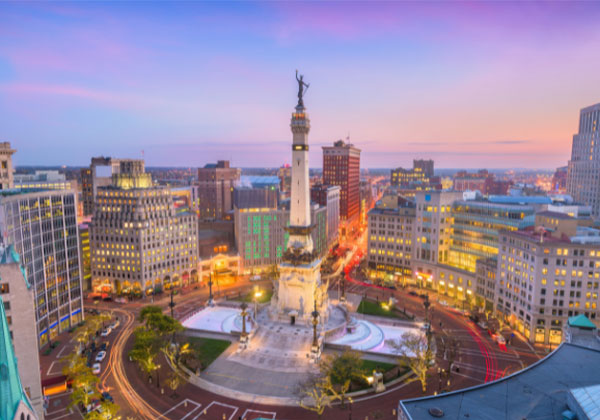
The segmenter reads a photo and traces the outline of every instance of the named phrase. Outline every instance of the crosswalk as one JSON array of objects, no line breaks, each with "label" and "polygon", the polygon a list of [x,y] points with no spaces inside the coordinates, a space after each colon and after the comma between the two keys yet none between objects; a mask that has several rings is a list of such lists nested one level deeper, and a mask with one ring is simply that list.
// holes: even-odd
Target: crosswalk
[{"label": "crosswalk", "polygon": [[241,407],[216,401],[211,402],[205,406],[198,402],[191,399],[185,399],[164,412],[161,416],[160,419],[179,420],[235,420],[239,419],[246,420],[252,420],[260,418],[271,419],[276,419],[276,412],[251,409],[245,409],[240,417]]}]

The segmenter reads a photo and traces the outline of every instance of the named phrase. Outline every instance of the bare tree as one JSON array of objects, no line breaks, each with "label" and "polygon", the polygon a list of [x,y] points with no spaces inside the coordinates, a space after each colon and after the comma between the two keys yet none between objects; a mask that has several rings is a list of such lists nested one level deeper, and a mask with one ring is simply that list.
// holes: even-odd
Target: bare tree
[{"label": "bare tree", "polygon": [[325,409],[330,406],[332,401],[339,398],[333,387],[329,378],[325,376],[314,376],[305,382],[299,385],[297,392],[298,404],[304,409],[315,412],[320,420]]},{"label": "bare tree", "polygon": [[394,352],[399,355],[398,365],[407,365],[415,375],[417,379],[421,384],[424,394],[427,388],[428,371],[433,360],[433,355],[430,346],[430,341],[426,335],[422,334],[416,334],[411,332],[407,332],[402,335],[400,339],[386,340],[386,344],[393,349]]}]

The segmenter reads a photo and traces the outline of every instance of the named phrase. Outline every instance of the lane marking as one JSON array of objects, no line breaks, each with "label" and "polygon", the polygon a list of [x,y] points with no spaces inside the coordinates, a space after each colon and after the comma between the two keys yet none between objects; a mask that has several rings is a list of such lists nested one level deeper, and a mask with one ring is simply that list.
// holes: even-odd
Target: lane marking
[{"label": "lane marking", "polygon": [[276,412],[263,411],[250,409],[246,409],[246,410],[242,416],[242,419],[247,419],[247,414],[250,413],[256,413],[261,415],[261,417],[264,417],[263,414],[272,416],[271,419],[275,419],[276,417]]}]

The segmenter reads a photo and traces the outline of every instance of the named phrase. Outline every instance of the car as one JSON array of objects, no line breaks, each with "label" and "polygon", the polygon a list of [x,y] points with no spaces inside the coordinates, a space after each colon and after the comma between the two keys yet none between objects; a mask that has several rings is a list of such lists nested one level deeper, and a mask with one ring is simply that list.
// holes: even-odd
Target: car
[{"label": "car", "polygon": [[99,350],[100,349],[102,351],[106,351],[109,346],[109,342],[105,342],[101,343]]},{"label": "car", "polygon": [[102,331],[100,335],[103,337],[108,337],[108,336],[112,331],[110,327]]},{"label": "car", "polygon": [[120,322],[118,319],[116,320],[110,325],[110,329],[113,330],[119,327],[120,323]]},{"label": "car", "polygon": [[443,306],[449,306],[448,302],[444,300],[439,300],[438,303]]},{"label": "car", "polygon": [[482,329],[487,330],[488,326],[487,322],[483,320],[482,320],[478,322],[477,325],[482,328]]},{"label": "car", "polygon": [[100,351],[96,356],[95,361],[98,362],[102,362],[106,356],[106,351]]},{"label": "car", "polygon": [[253,276],[248,280],[253,281],[259,281],[261,280],[261,276],[259,275],[255,275]]},{"label": "car", "polygon": [[422,299],[426,299],[426,301],[429,297],[428,295],[423,293],[424,294],[420,294],[417,296],[421,298]]},{"label": "car", "polygon": [[413,292],[412,290],[408,292],[409,295],[417,297],[418,295],[418,293],[414,291]]},{"label": "car", "polygon": [[497,336],[495,338],[496,342],[500,345],[506,345],[506,340],[501,334],[497,334]]},{"label": "car", "polygon": [[95,363],[92,367],[92,373],[97,375],[101,373],[101,367],[100,363]]},{"label": "car", "polygon": [[101,399],[104,401],[114,402],[114,400],[112,396],[106,391],[101,394]]}]

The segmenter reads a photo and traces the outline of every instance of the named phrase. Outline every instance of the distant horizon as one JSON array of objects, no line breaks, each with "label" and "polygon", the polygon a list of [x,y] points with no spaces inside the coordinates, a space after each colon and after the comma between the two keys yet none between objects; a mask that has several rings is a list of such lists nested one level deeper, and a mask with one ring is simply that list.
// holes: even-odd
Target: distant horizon
[{"label": "distant horizon", "polygon": [[432,158],[443,168],[553,168],[567,165],[581,109],[600,102],[600,56],[589,52],[600,51],[600,2],[382,2],[373,7],[373,2],[119,2],[0,2],[0,140],[10,142],[19,152],[14,156],[15,164],[28,165],[40,163],[73,165],[99,155],[144,157],[149,166],[195,167],[196,162],[211,162],[223,157],[242,167],[275,166],[291,161],[289,121],[297,99],[296,68],[310,85],[304,97],[311,123],[310,162],[321,162],[320,147],[346,136],[361,149],[364,167],[410,167],[413,158]]}]

